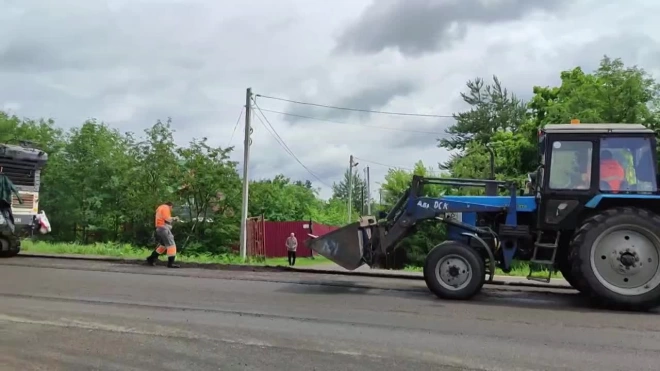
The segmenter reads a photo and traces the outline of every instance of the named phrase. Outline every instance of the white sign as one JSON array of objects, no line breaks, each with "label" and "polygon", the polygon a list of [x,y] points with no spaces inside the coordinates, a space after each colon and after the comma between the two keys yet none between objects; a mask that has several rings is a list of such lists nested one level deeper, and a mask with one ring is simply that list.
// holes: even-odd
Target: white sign
[{"label": "white sign", "polygon": [[[440,210],[448,210],[448,205],[446,202],[438,201],[434,201],[432,207],[433,205],[433,209]],[[420,200],[419,202],[418,200],[417,206],[426,209],[430,208],[431,206],[428,202],[424,202]]]}]

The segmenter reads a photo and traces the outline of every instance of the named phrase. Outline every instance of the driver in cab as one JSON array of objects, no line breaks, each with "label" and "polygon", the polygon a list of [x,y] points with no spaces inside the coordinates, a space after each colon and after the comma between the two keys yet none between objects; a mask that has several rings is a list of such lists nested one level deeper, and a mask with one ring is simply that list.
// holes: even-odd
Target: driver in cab
[{"label": "driver in cab", "polygon": [[[601,150],[600,155],[600,190],[617,192],[621,190],[621,186],[626,178],[625,169],[613,156],[610,150]],[[586,170],[581,175],[580,181],[576,188],[579,189],[589,189],[591,177],[591,164],[590,162],[586,164]]]}]

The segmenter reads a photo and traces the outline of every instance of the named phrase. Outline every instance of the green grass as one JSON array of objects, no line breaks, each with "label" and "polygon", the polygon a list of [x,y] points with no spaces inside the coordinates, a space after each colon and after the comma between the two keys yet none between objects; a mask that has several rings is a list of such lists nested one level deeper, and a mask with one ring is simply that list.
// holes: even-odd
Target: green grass
[{"label": "green grass", "polygon": [[[150,249],[139,248],[128,244],[120,244],[100,243],[88,245],[84,245],[71,243],[51,243],[40,241],[23,240],[22,243],[22,251],[33,253],[58,254],[81,255],[116,257],[127,259],[144,259],[150,254]],[[223,264],[262,265],[279,266],[288,265],[287,258],[269,258],[259,261],[254,261],[242,262],[239,256],[235,254],[224,254],[220,255],[206,254],[188,255],[184,253],[177,257],[177,261],[204,264]],[[331,264],[330,260],[316,255],[314,259],[303,257],[296,258],[296,266],[305,266],[325,264]]]},{"label": "green grass", "polygon": [[[506,276],[525,277],[529,274],[529,263],[524,261],[514,261],[512,264],[512,270],[508,273],[504,273],[501,269],[497,268],[496,271],[496,275]],[[542,269],[534,272],[533,277],[547,277],[548,273],[548,269]],[[423,268],[414,266],[408,266],[404,270],[411,271],[421,272]],[[552,278],[563,278],[560,272],[552,273]]]}]

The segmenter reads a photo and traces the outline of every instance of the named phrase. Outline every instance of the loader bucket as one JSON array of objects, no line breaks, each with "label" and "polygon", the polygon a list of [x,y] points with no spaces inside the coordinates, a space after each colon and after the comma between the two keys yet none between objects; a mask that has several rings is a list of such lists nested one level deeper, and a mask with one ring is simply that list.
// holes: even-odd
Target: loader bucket
[{"label": "loader bucket", "polygon": [[362,258],[363,254],[363,242],[364,240],[363,231],[359,229],[361,223],[357,222],[345,226],[341,228],[319,237],[309,234],[311,238],[305,241],[306,246],[312,250],[348,270],[355,270],[363,264]]}]

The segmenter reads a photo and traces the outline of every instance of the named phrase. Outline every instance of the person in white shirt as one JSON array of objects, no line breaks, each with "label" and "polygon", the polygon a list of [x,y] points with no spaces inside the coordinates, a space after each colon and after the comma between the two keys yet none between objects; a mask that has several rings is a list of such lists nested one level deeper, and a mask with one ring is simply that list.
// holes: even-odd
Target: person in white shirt
[{"label": "person in white shirt", "polygon": [[295,264],[296,257],[297,243],[298,245],[297,240],[294,233],[291,233],[289,237],[286,240],[286,244],[288,255],[288,260],[289,266],[294,266]]}]

